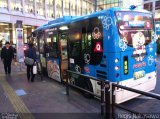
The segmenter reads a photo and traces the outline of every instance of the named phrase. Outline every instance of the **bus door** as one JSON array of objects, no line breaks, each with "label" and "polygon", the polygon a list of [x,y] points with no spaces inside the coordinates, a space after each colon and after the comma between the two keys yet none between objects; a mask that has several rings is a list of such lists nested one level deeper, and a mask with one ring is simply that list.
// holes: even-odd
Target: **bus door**
[{"label": "bus door", "polygon": [[59,35],[60,48],[60,52],[61,64],[61,74],[62,80],[66,79],[66,74],[65,70],[68,69],[68,57],[67,46],[68,36],[66,32],[61,32]]},{"label": "bus door", "polygon": [[50,32],[46,32],[45,38],[46,36],[46,41],[44,45],[45,45],[46,58],[47,68],[48,77],[49,77],[56,80],[60,82],[61,81],[60,74],[60,67],[59,69],[60,63],[59,54],[58,47],[58,43],[57,32],[55,31],[48,31]]},{"label": "bus door", "polygon": [[46,56],[44,44],[45,44],[45,37],[43,36],[45,36],[44,32],[39,32],[37,39],[38,40],[37,44],[38,42],[39,57],[42,69],[43,74],[47,76],[46,63]]}]

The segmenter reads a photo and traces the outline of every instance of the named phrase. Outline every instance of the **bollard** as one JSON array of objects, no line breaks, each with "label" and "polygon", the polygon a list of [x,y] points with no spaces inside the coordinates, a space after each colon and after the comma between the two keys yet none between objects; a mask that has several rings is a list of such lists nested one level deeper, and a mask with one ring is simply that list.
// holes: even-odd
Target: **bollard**
[{"label": "bollard", "polygon": [[66,76],[66,95],[69,95],[69,83],[68,85],[69,81],[69,72],[67,70],[66,73],[67,71]]},{"label": "bollard", "polygon": [[111,107],[112,105],[111,109],[112,107],[112,119],[115,119],[115,92],[114,94],[115,90],[115,86],[113,84],[112,86],[112,93],[111,91],[112,97],[112,102]]},{"label": "bollard", "polygon": [[105,114],[106,119],[112,119],[112,107],[111,102],[112,104],[111,99],[111,86],[108,82],[105,87],[105,109],[106,113]]},{"label": "bollard", "polygon": [[39,62],[40,66],[40,71],[41,81],[43,81],[43,71],[42,64],[43,63]]},{"label": "bollard", "polygon": [[105,109],[105,85],[103,81],[101,81],[101,115],[104,115]]}]

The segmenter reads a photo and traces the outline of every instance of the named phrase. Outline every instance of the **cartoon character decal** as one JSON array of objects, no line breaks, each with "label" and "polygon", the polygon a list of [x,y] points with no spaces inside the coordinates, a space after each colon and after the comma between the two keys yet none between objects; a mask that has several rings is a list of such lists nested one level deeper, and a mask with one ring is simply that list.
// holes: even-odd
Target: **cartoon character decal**
[{"label": "cartoon character decal", "polygon": [[143,61],[144,57],[145,52],[146,54],[145,43],[145,37],[143,33],[142,32],[138,32],[134,34],[133,33],[131,34],[132,42],[134,50],[133,55],[134,56],[136,61]]},{"label": "cartoon character decal", "polygon": [[54,61],[53,63],[50,59],[47,63],[48,76],[51,78],[56,79],[54,80],[60,81],[61,80],[60,77],[60,71],[59,66],[55,60]]}]

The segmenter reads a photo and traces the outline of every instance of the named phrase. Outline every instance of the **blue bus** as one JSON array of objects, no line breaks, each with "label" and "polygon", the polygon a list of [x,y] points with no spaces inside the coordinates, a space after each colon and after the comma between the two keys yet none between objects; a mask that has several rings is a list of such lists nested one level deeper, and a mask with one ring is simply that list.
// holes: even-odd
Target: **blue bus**
[{"label": "blue bus", "polygon": [[[89,15],[83,16],[66,16],[50,21],[42,26],[33,31],[37,38],[38,50],[44,73],[49,77],[56,80],[61,82],[66,79],[66,75],[65,70],[68,69],[80,73],[95,77],[102,80],[108,80],[112,83],[113,82],[125,86],[133,88],[144,91],[150,91],[154,89],[156,84],[156,61],[155,63],[156,55],[156,35],[155,31],[153,15],[149,12],[144,10],[132,9],[125,9],[117,7],[95,12]],[[76,75],[72,74],[70,79],[72,83],[95,93],[96,94],[100,95],[100,87],[99,83],[91,79],[86,78],[82,78]],[[116,102],[120,103],[135,97],[138,95],[127,91],[119,89],[116,89]]]}]

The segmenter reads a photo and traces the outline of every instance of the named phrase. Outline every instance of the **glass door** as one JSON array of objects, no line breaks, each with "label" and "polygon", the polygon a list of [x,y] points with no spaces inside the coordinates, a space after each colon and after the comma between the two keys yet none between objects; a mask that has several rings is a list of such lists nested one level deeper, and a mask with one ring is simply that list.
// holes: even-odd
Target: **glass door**
[{"label": "glass door", "polygon": [[67,41],[68,37],[66,36],[68,36],[66,32],[62,32],[59,34],[60,44],[60,50],[61,64],[61,74],[62,80],[65,80],[66,78],[66,74],[65,70],[68,69],[68,56],[67,47],[67,43],[68,39]]},{"label": "glass door", "polygon": [[58,46],[57,32],[55,31],[48,31],[50,32],[46,32],[46,40],[45,47],[47,67],[48,78],[49,77],[58,81],[61,82],[60,71],[60,62]]},{"label": "glass door", "polygon": [[38,48],[39,52],[39,57],[41,64],[43,74],[47,76],[46,63],[46,55],[45,42],[45,36],[44,32],[40,32],[38,35],[37,40],[38,38],[38,44],[39,50]]}]

